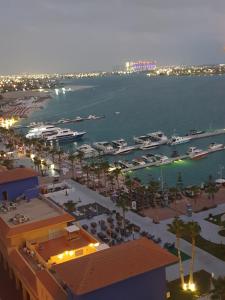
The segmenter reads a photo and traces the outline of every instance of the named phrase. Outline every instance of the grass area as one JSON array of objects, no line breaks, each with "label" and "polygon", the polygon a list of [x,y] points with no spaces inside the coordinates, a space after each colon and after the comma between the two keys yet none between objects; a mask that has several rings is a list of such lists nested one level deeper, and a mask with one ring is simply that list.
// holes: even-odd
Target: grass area
[{"label": "grass area", "polygon": [[223,213],[216,215],[210,215],[206,218],[204,219],[207,221],[212,223],[216,225],[222,226],[223,224],[225,227],[225,221],[221,221],[221,217],[225,214]]},{"label": "grass area", "polygon": [[217,233],[219,234],[224,237],[225,237],[225,229],[221,230]]},{"label": "grass area", "polygon": [[[220,259],[224,261],[225,261],[225,245],[221,243],[222,244],[217,244],[203,238],[202,236],[198,235],[196,238],[196,246],[207,252]],[[191,243],[191,238],[188,236],[182,236],[182,238],[190,243]],[[174,233],[171,231],[170,231],[170,232]]]},{"label": "grass area", "polygon": [[[200,271],[194,273],[194,281],[196,285],[197,289],[197,291],[193,293],[192,292],[184,291],[181,288],[180,283],[180,279],[167,283],[168,290],[170,293],[170,300],[193,300],[200,296],[207,295],[210,289],[210,281],[211,275],[207,272],[203,270]],[[188,282],[188,276],[185,276],[185,282]]]},{"label": "grass area", "polygon": [[[189,255],[181,251],[181,257],[182,261],[185,261],[191,258]],[[167,249],[169,248],[166,248],[170,253],[175,255],[178,256],[178,253],[177,248],[173,247],[175,248],[170,249],[172,248]]]}]

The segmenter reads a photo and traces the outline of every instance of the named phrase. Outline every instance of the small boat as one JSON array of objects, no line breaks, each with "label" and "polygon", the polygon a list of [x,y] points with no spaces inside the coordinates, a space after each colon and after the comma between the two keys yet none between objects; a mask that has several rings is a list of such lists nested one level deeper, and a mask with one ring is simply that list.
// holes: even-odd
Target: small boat
[{"label": "small boat", "polygon": [[190,147],[187,153],[188,153],[189,157],[192,159],[200,159],[205,158],[208,154],[208,152],[197,148],[195,147]]},{"label": "small boat", "polygon": [[79,122],[84,120],[82,117],[78,116],[74,119],[75,122]]},{"label": "small boat", "polygon": [[115,112],[116,116],[117,115],[121,113],[118,111]]},{"label": "small boat", "polygon": [[193,129],[191,130],[190,130],[188,134],[187,135],[187,136],[192,135],[196,135],[205,133],[205,131]]},{"label": "small boat", "polygon": [[119,149],[114,152],[114,155],[117,155],[126,154],[130,152],[136,148],[133,146],[127,146],[125,147],[119,147]]},{"label": "small boat", "polygon": [[147,163],[141,158],[135,158],[131,161],[136,165],[144,165]]},{"label": "small boat", "polygon": [[118,163],[122,168],[132,168],[133,166],[133,164],[128,161],[124,160],[126,161],[119,160]]},{"label": "small boat", "polygon": [[140,145],[139,149],[142,150],[149,150],[154,149],[160,146],[159,145],[158,143],[144,142],[144,143]]},{"label": "small boat", "polygon": [[94,148],[101,151],[102,153],[106,155],[109,154],[113,154],[115,150],[112,145],[108,142],[107,141],[103,141],[101,142],[97,142],[93,143]]},{"label": "small boat", "polygon": [[208,149],[212,151],[217,150],[223,149],[224,147],[224,145],[223,144],[211,143],[208,148]]},{"label": "small boat", "polygon": [[174,136],[173,135],[169,141],[169,143],[171,146],[180,144],[189,142],[191,139],[192,138],[185,136],[187,137]]},{"label": "small boat", "polygon": [[175,158],[179,156],[179,154],[177,150],[174,150],[171,155],[171,158]]},{"label": "small boat", "polygon": [[127,142],[123,139],[119,139],[117,140],[113,140],[112,142],[113,146],[115,146],[117,148],[122,147],[126,147],[127,146]]},{"label": "small boat", "polygon": [[145,154],[147,155],[143,155],[142,158],[149,163],[153,163],[156,162],[156,158],[155,155],[151,154]]},{"label": "small boat", "polygon": [[97,157],[99,154],[97,150],[93,148],[89,145],[88,144],[85,144],[81,145],[81,146],[77,148],[78,153],[81,152],[79,153],[83,153],[84,157],[84,158],[88,158]]}]

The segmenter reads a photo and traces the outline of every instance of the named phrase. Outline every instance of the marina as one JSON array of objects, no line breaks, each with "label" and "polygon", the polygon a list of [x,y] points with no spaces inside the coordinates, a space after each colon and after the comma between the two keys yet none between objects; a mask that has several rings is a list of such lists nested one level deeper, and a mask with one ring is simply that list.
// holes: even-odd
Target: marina
[{"label": "marina", "polygon": [[[170,164],[179,161],[177,162],[182,161],[188,159],[193,159],[190,155],[186,154],[182,155],[180,155],[177,157],[165,158],[164,156],[164,160],[160,160],[156,159],[153,161],[144,163],[140,163],[129,167],[125,168],[122,169],[123,172],[127,172],[134,171],[140,169],[151,167],[159,167],[166,164]],[[220,151],[224,151],[225,150],[225,146],[223,144],[223,147],[219,148],[209,149],[204,151],[207,155],[210,154]]]},{"label": "marina", "polygon": [[86,117],[82,117],[78,116],[76,118],[72,119],[67,119],[63,118],[57,121],[49,122],[31,122],[30,124],[26,125],[20,125],[22,124],[16,125],[14,127],[15,129],[24,128],[33,128],[37,126],[42,126],[49,125],[53,126],[57,125],[70,124],[76,123],[84,121],[97,120],[104,119],[105,117],[104,115],[98,116],[94,115],[90,115]]},{"label": "marina", "polygon": [[[98,152],[97,156],[112,155],[123,155],[139,150],[143,151],[147,150],[151,150],[166,145],[173,146],[189,142],[192,140],[194,140],[211,137],[219,135],[225,134],[225,129],[218,129],[214,131],[202,132],[197,134],[181,137],[176,136],[176,143],[173,136],[170,138],[164,135],[164,133],[160,131],[156,133],[152,133],[142,136],[134,138],[135,144],[129,145],[128,144],[125,139],[114,140],[111,142],[107,141],[95,142],[89,146],[94,148]],[[93,157],[97,157],[95,152]],[[158,133],[160,133],[160,138],[158,134]],[[89,159],[92,156],[88,156]],[[157,136],[157,138],[154,137]]]}]

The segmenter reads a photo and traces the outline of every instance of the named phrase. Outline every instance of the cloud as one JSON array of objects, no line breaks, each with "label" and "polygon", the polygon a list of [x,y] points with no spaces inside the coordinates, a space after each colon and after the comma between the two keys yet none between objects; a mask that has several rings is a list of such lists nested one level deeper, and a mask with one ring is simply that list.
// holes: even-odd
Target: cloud
[{"label": "cloud", "polygon": [[0,33],[3,43],[0,48],[1,59],[0,64],[0,72],[26,71],[26,67],[31,71],[65,71],[69,70],[109,69],[113,66],[121,63],[130,58],[157,59],[161,64],[218,62],[224,60],[224,54],[221,50],[225,42],[225,1],[219,0],[214,1],[208,0],[112,0],[19,0],[0,0]]}]

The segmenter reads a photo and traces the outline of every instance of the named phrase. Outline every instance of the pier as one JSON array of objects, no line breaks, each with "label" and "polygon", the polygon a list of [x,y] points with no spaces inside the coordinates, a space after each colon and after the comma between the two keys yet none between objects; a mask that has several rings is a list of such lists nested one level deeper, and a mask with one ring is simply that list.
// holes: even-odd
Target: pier
[{"label": "pier", "polygon": [[225,134],[225,129],[217,129],[217,130],[205,132],[200,134],[190,135],[188,135],[186,136],[192,140],[197,139],[210,137],[220,135]]},{"label": "pier", "polygon": [[[155,162],[148,163],[142,164],[127,168],[123,169],[122,168],[122,172],[136,171],[137,170],[146,168],[151,167],[159,167],[165,165],[170,164],[176,161],[180,161],[188,159],[192,159],[191,158],[188,154],[184,154],[176,157],[170,158],[169,157],[167,162],[163,162],[163,163],[159,161]],[[215,153],[213,152],[223,151],[225,150],[225,146],[219,149],[209,150],[207,150],[208,154]],[[193,160],[195,160],[194,158]],[[196,160],[198,160],[197,158]]]}]

